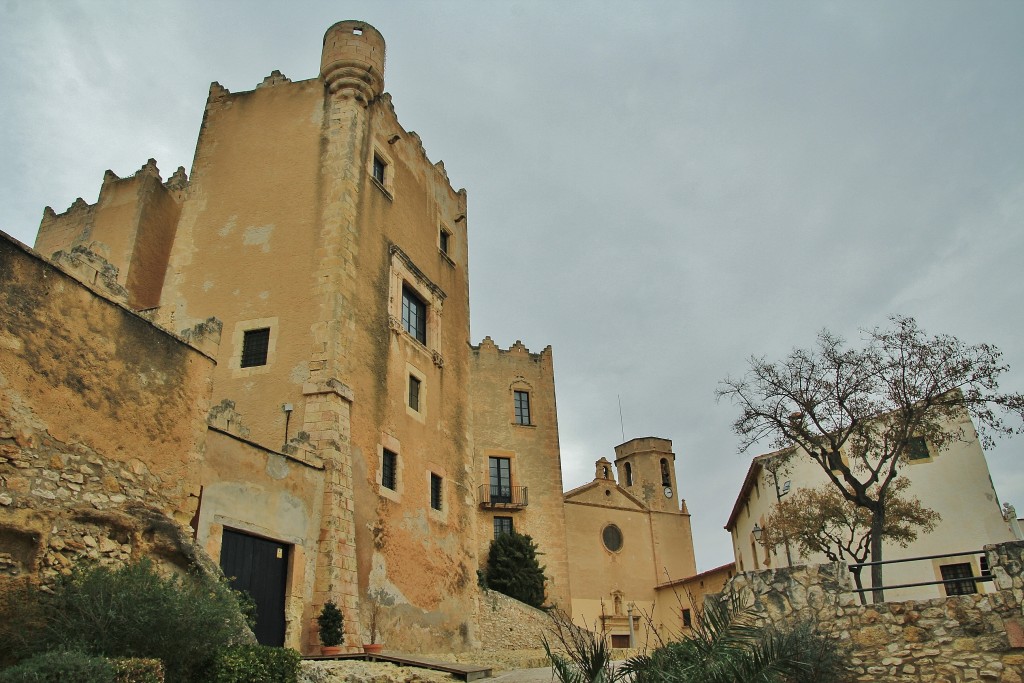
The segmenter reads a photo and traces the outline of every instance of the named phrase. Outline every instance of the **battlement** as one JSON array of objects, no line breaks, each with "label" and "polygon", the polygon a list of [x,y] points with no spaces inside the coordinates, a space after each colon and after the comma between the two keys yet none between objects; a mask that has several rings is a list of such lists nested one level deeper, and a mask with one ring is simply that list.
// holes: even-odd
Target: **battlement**
[{"label": "battlement", "polygon": [[538,360],[545,358],[551,359],[552,354],[552,347],[548,344],[540,353],[532,353],[519,339],[507,349],[502,349],[494,342],[490,336],[485,336],[478,346],[469,345],[471,349],[476,352],[503,354],[520,354]]}]

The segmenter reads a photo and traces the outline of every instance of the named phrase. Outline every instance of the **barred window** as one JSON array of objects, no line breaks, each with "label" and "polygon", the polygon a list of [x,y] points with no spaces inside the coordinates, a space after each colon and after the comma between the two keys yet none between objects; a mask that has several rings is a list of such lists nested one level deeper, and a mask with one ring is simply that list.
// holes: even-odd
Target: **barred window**
[{"label": "barred window", "polygon": [[441,476],[431,473],[430,478],[430,505],[432,509],[440,511],[442,508],[442,490],[443,480]]},{"label": "barred window", "polygon": [[976,583],[973,579],[972,569],[970,563],[957,563],[959,564],[941,565],[940,570],[943,580],[948,581],[959,579],[963,580],[949,582],[944,584],[947,595],[961,595],[974,594],[978,592]]},{"label": "barred window", "polygon": [[397,454],[387,449],[383,450],[381,481],[382,486],[391,490],[397,490]]},{"label": "barred window", "polygon": [[260,328],[262,329],[247,330],[244,332],[242,354],[240,364],[241,368],[253,367],[266,365],[268,354],[270,335],[270,328]]}]

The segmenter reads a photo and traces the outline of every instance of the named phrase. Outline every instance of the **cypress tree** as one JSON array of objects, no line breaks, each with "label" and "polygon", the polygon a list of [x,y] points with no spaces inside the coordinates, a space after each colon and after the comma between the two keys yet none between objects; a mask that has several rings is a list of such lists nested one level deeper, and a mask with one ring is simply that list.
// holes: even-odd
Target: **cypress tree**
[{"label": "cypress tree", "polygon": [[541,607],[544,601],[545,593],[544,587],[546,579],[544,571],[537,558],[537,546],[530,536],[517,533],[513,530],[509,533],[503,533],[493,540],[489,549],[486,573],[486,583],[488,587],[534,607]]}]

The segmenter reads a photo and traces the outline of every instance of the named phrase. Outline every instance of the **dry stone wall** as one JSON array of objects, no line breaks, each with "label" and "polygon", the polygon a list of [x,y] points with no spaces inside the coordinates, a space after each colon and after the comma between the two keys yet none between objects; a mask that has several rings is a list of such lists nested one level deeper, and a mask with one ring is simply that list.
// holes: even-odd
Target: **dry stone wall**
[{"label": "dry stone wall", "polygon": [[740,574],[732,579],[720,595],[707,598],[717,600],[735,598],[745,605],[752,605],[762,623],[780,623],[799,619],[817,622],[819,631],[833,636],[849,655],[850,669],[846,681],[882,681],[929,683],[978,680],[1005,683],[1024,683],[1024,541],[985,547],[994,582],[984,584],[984,593],[926,600],[861,605],[852,588],[846,564],[810,565]]},{"label": "dry stone wall", "polygon": [[480,593],[479,620],[479,633],[481,648],[486,651],[519,650],[540,648],[544,635],[550,633],[551,619],[546,613],[498,592],[490,590],[482,589]]}]

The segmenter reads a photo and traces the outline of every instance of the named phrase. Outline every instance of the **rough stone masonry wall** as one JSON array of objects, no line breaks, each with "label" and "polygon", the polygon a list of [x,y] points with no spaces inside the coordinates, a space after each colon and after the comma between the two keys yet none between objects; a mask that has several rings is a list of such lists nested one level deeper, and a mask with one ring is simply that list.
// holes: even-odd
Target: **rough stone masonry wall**
[{"label": "rough stone masonry wall", "polygon": [[817,621],[819,632],[832,635],[849,655],[850,671],[845,681],[888,681],[930,683],[977,680],[1004,683],[1022,683],[1024,674],[1024,541],[985,547],[994,581],[985,585],[987,593],[926,600],[861,605],[852,588],[846,564],[809,565],[738,574],[714,600],[735,596],[745,605],[752,604],[763,623],[777,623],[798,619]]},{"label": "rough stone masonry wall", "polygon": [[96,293],[22,246],[0,234],[0,582],[18,578],[48,582],[82,558],[117,564],[146,553],[180,567],[191,563],[196,553],[186,526],[196,507],[198,486],[194,480],[206,427],[212,359],[123,307]]},{"label": "rough stone masonry wall", "polygon": [[535,649],[542,648],[542,637],[550,634],[551,618],[541,610],[534,608],[496,591],[482,589],[480,593],[479,620],[479,636],[482,649],[490,651]]}]

